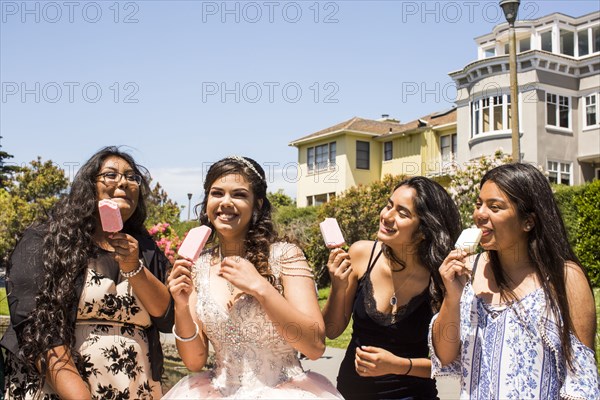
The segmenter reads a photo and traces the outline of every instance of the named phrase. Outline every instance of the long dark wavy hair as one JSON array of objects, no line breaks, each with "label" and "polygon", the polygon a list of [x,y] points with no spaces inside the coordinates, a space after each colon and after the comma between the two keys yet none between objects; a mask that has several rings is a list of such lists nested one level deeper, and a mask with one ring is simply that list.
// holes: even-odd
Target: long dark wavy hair
[{"label": "long dark wavy hair", "polygon": [[[495,183],[498,187],[510,200],[521,219],[532,218],[534,222],[533,228],[528,232],[528,254],[533,263],[536,275],[543,289],[551,311],[557,319],[561,341],[561,349],[567,361],[568,365],[572,367],[573,353],[572,355],[570,334],[574,330],[569,308],[565,280],[565,262],[571,262],[577,265],[585,274],[585,270],[570,246],[562,217],[547,179],[537,168],[528,164],[514,163],[500,166],[488,171],[481,180],[480,189],[488,181]],[[497,251],[489,250],[492,272],[503,299],[508,300],[516,299],[516,295],[509,287],[509,279],[503,271]]]},{"label": "long dark wavy hair", "polygon": [[43,246],[44,283],[36,299],[36,305],[30,316],[30,323],[25,327],[20,342],[20,356],[32,371],[37,371],[36,366],[40,362],[41,385],[43,386],[48,365],[47,353],[58,338],[65,344],[69,346],[76,365],[81,369],[81,358],[75,349],[75,328],[74,311],[79,300],[76,295],[77,291],[75,287],[76,278],[85,271],[91,258],[98,254],[98,248],[93,241],[93,234],[99,223],[97,191],[96,187],[97,177],[105,160],[110,157],[117,157],[127,162],[137,174],[142,176],[138,204],[133,214],[124,224],[123,232],[130,234],[147,234],[144,224],[146,217],[145,197],[149,192],[149,175],[145,168],[137,164],[131,156],[118,148],[112,146],[103,148],[96,153],[80,168],[73,181],[69,193],[60,200],[52,209],[45,225],[46,229]]},{"label": "long dark wavy hair", "polygon": [[[227,157],[216,162],[208,170],[204,184],[204,197],[202,203],[195,207],[195,212],[199,217],[200,223],[209,227],[213,230],[207,243],[216,244],[217,236],[214,227],[211,223],[206,212],[207,204],[210,190],[214,182],[225,175],[238,174],[242,175],[250,184],[254,197],[253,213],[244,242],[245,254],[244,258],[248,259],[256,268],[258,272],[280,291],[283,289],[276,280],[269,265],[270,245],[280,239],[274,227],[272,219],[272,206],[267,197],[267,184],[264,170],[256,161],[247,157]],[[216,251],[218,247],[215,245],[212,251]],[[253,171],[246,162],[253,166]]]},{"label": "long dark wavy hair", "polygon": [[[452,249],[461,231],[461,218],[457,207],[445,189],[438,183],[422,176],[417,176],[402,181],[397,184],[392,192],[404,185],[415,190],[416,196],[413,200],[416,213],[420,222],[415,237],[421,236],[422,238],[418,245],[417,252],[420,261],[429,271],[431,275],[430,293],[432,309],[437,312],[441,306],[445,291],[439,268],[445,258]],[[383,254],[387,258],[400,265],[402,270],[406,263],[395,256],[390,247],[382,243]]]}]

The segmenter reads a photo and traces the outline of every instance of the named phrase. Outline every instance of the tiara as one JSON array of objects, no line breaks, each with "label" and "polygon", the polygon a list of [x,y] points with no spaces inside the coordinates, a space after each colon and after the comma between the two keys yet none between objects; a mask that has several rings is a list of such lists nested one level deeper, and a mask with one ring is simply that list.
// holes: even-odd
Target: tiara
[{"label": "tiara", "polygon": [[254,165],[245,158],[240,156],[235,155],[233,156],[226,157],[226,159],[230,159],[235,160],[243,164],[253,171],[259,178],[259,179],[263,180],[262,176],[254,166]]}]

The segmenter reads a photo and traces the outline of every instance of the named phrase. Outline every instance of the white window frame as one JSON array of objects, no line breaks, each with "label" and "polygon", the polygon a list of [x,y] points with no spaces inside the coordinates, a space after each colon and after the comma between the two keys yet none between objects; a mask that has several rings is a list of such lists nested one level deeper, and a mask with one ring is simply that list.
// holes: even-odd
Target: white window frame
[{"label": "white window frame", "polygon": [[[439,140],[440,151],[440,155],[442,170],[449,168],[456,159],[458,148],[457,132],[453,132],[448,134],[440,135]],[[442,138],[445,138],[448,137],[450,141],[450,151],[448,159],[444,159],[443,149],[442,144]]]},{"label": "white window frame", "polygon": [[542,37],[545,33],[550,32],[551,44],[551,50],[548,52],[554,53],[556,49],[556,46],[554,42],[554,36],[555,36],[552,28],[548,29],[546,29],[539,31],[538,32],[538,39],[539,37],[538,44],[538,49],[544,51],[549,51],[547,50],[543,50],[542,45],[542,41],[543,41]]},{"label": "white window frame", "polygon": [[[578,53],[578,32],[575,30],[569,27],[570,28],[563,27],[559,27],[559,31],[558,36],[559,43],[558,54],[569,57],[576,57]],[[573,54],[567,54],[563,53],[562,45],[562,41],[561,40],[563,31],[571,33],[573,36]]]},{"label": "white window frame", "polygon": [[[576,33],[575,40],[576,44],[575,53],[576,57],[586,57],[595,54],[600,53],[600,48],[596,51],[594,51],[594,42],[595,44],[593,33],[594,28],[598,29],[597,21],[596,23],[590,25],[578,28],[575,33]],[[584,55],[579,55],[579,33],[583,31],[587,31],[588,49],[588,53]]]},{"label": "white window frame", "polygon": [[[568,182],[569,180],[568,186],[573,186],[573,167],[572,162],[562,161],[557,160],[553,159],[547,159],[546,166],[549,175],[555,173],[557,182],[553,182],[555,183],[562,184],[562,174],[568,174]],[[563,166],[568,166],[568,173],[563,171]],[[551,168],[551,163],[555,164],[556,168],[554,168],[554,164]],[[550,181],[550,175],[549,178]]]},{"label": "white window frame", "polygon": [[[572,113],[571,96],[554,92],[546,91],[544,96],[545,112],[545,124],[547,129],[561,130],[570,132],[572,129]],[[555,105],[555,119],[556,125],[550,125],[548,119],[548,96],[556,96],[556,101],[551,103]],[[566,98],[567,102],[568,114],[567,127],[560,126],[560,109],[562,104],[561,100]]]},{"label": "white window frame", "polygon": [[[509,125],[508,114],[510,110],[511,104],[509,100],[511,94],[507,93],[503,93],[501,94],[494,95],[487,97],[481,97],[471,102],[470,112],[471,110],[471,128],[470,137],[472,138],[481,137],[485,135],[511,132],[511,128]],[[494,114],[495,98],[500,96],[502,110],[501,112],[502,122],[501,124],[502,128],[498,130],[494,130],[495,121]],[[483,131],[484,123],[484,109],[488,109],[489,115],[489,127],[487,131]],[[479,114],[479,119],[475,118],[477,111]],[[476,124],[478,124],[477,134],[476,131]],[[488,106],[483,106],[485,102]]]},{"label": "white window frame", "polygon": [[[335,158],[337,155],[337,148],[336,141],[330,142],[312,146],[306,148],[307,160],[307,170],[309,174],[317,173],[335,168]],[[322,148],[320,147],[327,146],[326,155],[327,153],[327,162],[325,166],[318,168],[317,165],[317,148]],[[309,153],[311,149],[313,152],[313,164],[309,163]],[[332,161],[332,149],[333,145],[335,148],[335,155]]]},{"label": "white window frame", "polygon": [[[591,93],[582,97],[581,98],[582,120],[582,125],[584,130],[598,128],[600,125],[600,91],[595,93]],[[592,125],[587,125],[587,109],[588,107],[587,102],[587,98],[592,96],[596,97],[595,98],[595,107],[596,123]]]}]

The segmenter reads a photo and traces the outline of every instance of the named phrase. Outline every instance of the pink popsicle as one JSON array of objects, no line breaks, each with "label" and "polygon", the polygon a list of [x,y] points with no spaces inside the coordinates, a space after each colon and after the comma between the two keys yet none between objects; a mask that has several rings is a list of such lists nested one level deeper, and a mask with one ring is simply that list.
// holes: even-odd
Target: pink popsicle
[{"label": "pink popsicle", "polygon": [[178,251],[178,255],[184,257],[188,258],[195,262],[198,258],[206,243],[212,231],[209,227],[205,226],[201,226],[192,229],[189,231]]},{"label": "pink popsicle", "polygon": [[106,232],[119,232],[123,227],[123,223],[120,211],[117,203],[109,199],[104,199],[99,201],[98,207],[103,230]]},{"label": "pink popsicle", "polygon": [[343,246],[345,244],[345,240],[338,224],[337,220],[334,218],[327,218],[322,222],[320,224],[320,229],[326,245],[329,248],[334,248]]}]

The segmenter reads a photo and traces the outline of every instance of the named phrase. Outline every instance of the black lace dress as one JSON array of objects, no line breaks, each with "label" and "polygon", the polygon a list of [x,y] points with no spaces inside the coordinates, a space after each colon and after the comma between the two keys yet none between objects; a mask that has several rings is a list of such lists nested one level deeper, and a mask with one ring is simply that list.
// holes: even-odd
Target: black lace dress
[{"label": "black lace dress", "polygon": [[419,358],[427,358],[429,354],[427,340],[429,324],[433,315],[430,304],[429,287],[399,308],[395,314],[385,314],[377,311],[370,274],[381,253],[381,250],[373,260],[376,242],[371,253],[366,273],[359,281],[353,307],[353,334],[340,368],[337,380],[337,388],[346,399],[437,399],[436,383],[433,379],[391,374],[377,377],[361,377],[356,372],[354,362],[356,348],[361,345],[380,347],[400,357]]}]

